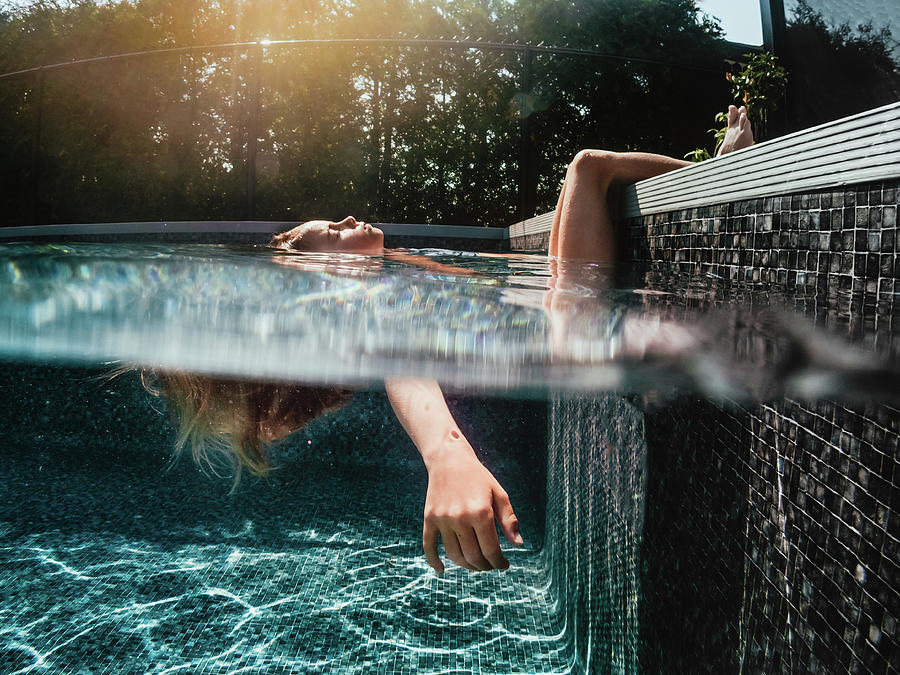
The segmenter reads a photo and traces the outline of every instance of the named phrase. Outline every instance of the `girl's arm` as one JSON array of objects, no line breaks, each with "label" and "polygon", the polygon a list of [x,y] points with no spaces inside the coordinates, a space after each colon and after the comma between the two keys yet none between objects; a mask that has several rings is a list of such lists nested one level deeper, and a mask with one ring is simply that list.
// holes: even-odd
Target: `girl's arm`
[{"label": "girl's arm", "polygon": [[501,550],[494,522],[498,522],[505,537],[516,546],[524,543],[518,531],[518,523],[507,494],[493,476],[481,463],[453,419],[437,382],[430,380],[406,378],[391,378],[386,381],[387,394],[398,419],[413,441],[422,456],[428,472],[428,480],[423,529],[423,546],[427,562],[439,573],[443,573],[444,566],[438,554],[437,541],[440,533],[447,557],[459,565],[471,570],[507,569],[510,565]]},{"label": "girl's arm", "polygon": [[403,251],[395,250],[385,250],[384,258],[397,261],[417,266],[438,274],[444,274],[456,276],[465,276],[470,277],[480,275],[476,271],[439,262],[425,256],[412,254]]}]

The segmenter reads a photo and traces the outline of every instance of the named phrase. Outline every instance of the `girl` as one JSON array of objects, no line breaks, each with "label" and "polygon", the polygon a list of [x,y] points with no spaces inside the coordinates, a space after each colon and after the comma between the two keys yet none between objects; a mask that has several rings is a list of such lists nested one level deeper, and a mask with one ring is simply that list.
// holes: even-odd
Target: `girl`
[{"label": "girl", "polygon": [[[469,570],[505,569],[510,566],[499,545],[495,520],[507,541],[519,547],[523,542],[509,497],[491,473],[481,464],[447,408],[442,392],[435,381],[409,378],[391,378],[385,382],[388,398],[400,422],[420,452],[429,474],[422,538],[426,559],[438,574],[445,570],[438,552],[438,538],[442,540],[447,558]],[[162,394],[170,401],[180,424],[179,449],[191,443],[196,458],[208,460],[208,450],[219,448],[229,455],[237,466],[259,474],[266,472],[265,446],[301,428],[317,416],[343,406],[351,392],[340,388],[253,383],[176,373],[158,374]],[[560,259],[613,263],[615,252],[613,226],[608,205],[608,190],[613,183],[634,183],[690,164],[686,161],[644,153],[620,153],[583,149],[571,162],[557,203],[549,243],[552,279],[544,304],[552,317],[566,301],[557,291],[565,285]],[[385,250],[382,230],[349,216],[340,221],[312,220],[274,237],[270,245],[277,248],[313,252],[348,252],[402,259],[429,267],[441,267],[436,261]],[[727,133],[719,155],[749,146],[754,142],[745,107],[729,106]]]}]

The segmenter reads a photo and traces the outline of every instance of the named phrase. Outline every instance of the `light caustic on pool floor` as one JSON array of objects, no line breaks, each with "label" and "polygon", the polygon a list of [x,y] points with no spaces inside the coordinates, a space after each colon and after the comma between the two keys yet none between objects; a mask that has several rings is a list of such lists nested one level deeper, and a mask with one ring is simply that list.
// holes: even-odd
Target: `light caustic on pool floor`
[{"label": "light caustic on pool floor", "polygon": [[[25,473],[10,476],[5,489],[37,490],[50,497],[39,513],[31,512],[31,533],[23,532],[23,521],[4,523],[0,532],[0,586],[3,590],[0,636],[0,668],[5,672],[231,672],[538,673],[567,671],[567,649],[554,617],[538,555],[528,548],[509,552],[511,571],[477,574],[453,568],[441,579],[426,566],[416,535],[421,504],[384,487],[403,483],[384,475],[378,499],[389,508],[372,512],[372,495],[354,495],[361,508],[355,515],[341,496],[350,494],[349,478],[332,473],[294,484],[288,507],[304,503],[308,509],[297,528],[290,527],[291,514],[234,517],[212,524],[201,516],[213,498],[179,494],[180,504],[169,501],[173,494],[156,495],[149,486],[111,486],[131,489],[129,499],[163,505],[157,523],[141,524],[142,538],[126,532],[113,514],[106,530],[96,518],[82,531],[73,531],[72,503],[55,504],[69,510],[54,518],[55,485],[45,486],[32,473],[26,489]],[[193,526],[183,512],[193,510],[200,515]],[[297,495],[300,483],[310,486],[310,495]],[[217,508],[229,508],[226,498]]]}]

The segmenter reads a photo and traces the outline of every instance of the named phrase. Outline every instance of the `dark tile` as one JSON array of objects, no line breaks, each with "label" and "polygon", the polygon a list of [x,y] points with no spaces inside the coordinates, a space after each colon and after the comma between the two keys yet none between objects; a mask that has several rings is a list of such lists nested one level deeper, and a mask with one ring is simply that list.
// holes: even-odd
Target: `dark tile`
[{"label": "dark tile", "polygon": [[855,227],[859,229],[864,229],[868,227],[869,221],[869,214],[870,208],[858,206],[855,210]]}]

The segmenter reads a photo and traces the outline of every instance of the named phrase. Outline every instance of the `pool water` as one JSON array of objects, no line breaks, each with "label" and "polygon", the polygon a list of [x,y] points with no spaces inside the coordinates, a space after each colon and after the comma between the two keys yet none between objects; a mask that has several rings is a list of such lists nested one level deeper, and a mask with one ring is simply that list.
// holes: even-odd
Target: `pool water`
[{"label": "pool water", "polygon": [[[669,275],[660,283],[647,275],[614,279],[611,269],[593,264],[550,265],[544,255],[484,256],[429,250],[412,251],[415,259],[397,260],[341,255],[319,255],[234,246],[82,243],[65,245],[8,244],[0,246],[0,357],[91,365],[103,362],[259,379],[375,385],[390,375],[433,377],[452,389],[546,396],[551,391],[581,392],[681,388],[719,397],[754,399],[782,392],[821,395],[846,392],[869,374],[890,372],[891,336],[881,335],[880,351],[873,350],[875,331],[860,335],[861,349],[836,340],[785,309],[799,299],[781,288],[716,278]],[[891,396],[899,389],[890,378],[879,378]]]},{"label": "pool water", "polygon": [[[511,570],[476,575],[451,565],[441,578],[426,566],[419,539],[427,474],[391,413],[383,392],[359,392],[345,410],[318,421],[277,448],[279,470],[269,479],[245,479],[232,495],[229,480],[201,474],[187,460],[170,467],[171,431],[133,374],[108,382],[98,370],[8,366],[2,369],[3,390],[17,392],[3,425],[4,479],[0,485],[0,624],[0,672],[429,672],[542,673],[567,672],[570,658],[542,564],[540,508],[543,466],[528,472],[528,459],[540,459],[544,434],[531,403],[492,401],[491,409],[507,421],[492,428],[486,400],[450,399],[451,406],[486,450],[481,454],[516,502],[526,546],[508,551]],[[503,455],[506,442],[516,444],[516,462]]]},{"label": "pool water", "polygon": [[[593,265],[573,265],[554,276],[542,256],[481,257],[423,250],[418,261],[293,254],[233,246],[78,243],[0,246],[0,380],[8,402],[0,428],[6,467],[0,490],[0,664],[2,672],[224,672],[561,673],[584,670],[574,655],[585,626],[572,625],[563,595],[571,590],[619,641],[607,651],[615,672],[629,672],[637,618],[637,547],[643,526],[645,444],[638,407],[652,411],[685,394],[749,403],[783,395],[866,395],[897,399],[894,336],[878,327],[839,339],[790,310],[807,300],[798,292],[711,278],[621,274]],[[435,377],[445,385],[455,417],[487,466],[510,493],[527,545],[508,549],[510,571],[474,574],[451,567],[439,578],[426,566],[419,542],[427,474],[387,404],[380,381],[391,374]],[[206,475],[188,461],[170,462],[175,438],[163,402],[141,387],[140,368],[176,369],[263,380],[339,383],[359,388],[348,408],[319,419],[275,448],[277,471],[267,479],[245,478],[232,493],[230,476]],[[624,586],[598,579],[565,578],[550,556],[578,560],[606,556],[606,570],[628,569]],[[571,454],[547,456],[579,441],[604,473],[578,478]],[[555,519],[588,538],[584,550],[554,539]],[[620,392],[625,403],[577,403],[600,392]],[[573,506],[583,496],[592,509]]]}]

